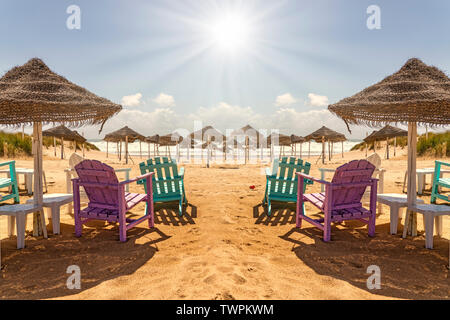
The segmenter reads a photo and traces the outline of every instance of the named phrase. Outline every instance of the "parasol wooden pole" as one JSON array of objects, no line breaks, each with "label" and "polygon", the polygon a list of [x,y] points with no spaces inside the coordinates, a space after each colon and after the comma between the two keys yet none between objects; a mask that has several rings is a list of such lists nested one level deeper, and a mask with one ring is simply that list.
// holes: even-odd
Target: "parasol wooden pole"
[{"label": "parasol wooden pole", "polygon": [[394,157],[396,157],[396,153],[397,141],[397,137],[394,137]]},{"label": "parasol wooden pole", "polygon": [[325,140],[323,136],[322,139],[322,164],[325,164]]},{"label": "parasol wooden pole", "polygon": [[85,158],[85,144],[83,141],[82,146],[82,150],[83,158]]},{"label": "parasol wooden pole", "polygon": [[108,158],[108,153],[109,149],[108,151],[109,143],[107,140],[106,154],[106,158]]},{"label": "parasol wooden pole", "polygon": [[32,145],[34,161],[34,181],[33,198],[33,202],[34,206],[38,209],[33,215],[33,235],[38,236],[43,233],[45,238],[47,238],[46,227],[44,224],[43,217],[42,207],[43,201],[43,180],[42,182],[43,173],[42,156],[43,158],[42,149],[42,123],[36,121],[33,126],[33,136]]},{"label": "parasol wooden pole", "polygon": [[179,163],[180,159],[180,155],[179,144],[178,142],[176,145],[176,155],[177,163]]},{"label": "parasol wooden pole", "polygon": [[62,136],[61,141],[61,159],[64,159],[64,139]]},{"label": "parasol wooden pole", "polygon": [[207,152],[207,168],[211,167],[210,166],[210,152],[211,142],[211,138],[209,137],[208,136]]},{"label": "parasol wooden pole", "polygon": [[128,164],[128,136],[126,136],[125,139],[125,163]]},{"label": "parasol wooden pole", "polygon": [[308,158],[310,158],[311,154],[311,140],[309,140],[308,154]]},{"label": "parasol wooden pole", "polygon": [[141,141],[139,141],[140,151],[140,157],[142,160],[142,148]]},{"label": "parasol wooden pole", "polygon": [[301,141],[300,146],[300,158],[302,158],[302,144],[303,144]]},{"label": "parasol wooden pole", "polygon": [[[368,144],[369,143],[365,142],[365,155],[367,159],[368,153]],[[366,139],[368,136],[368,132],[366,132]]]},{"label": "parasol wooden pole", "polygon": [[22,129],[22,138],[23,140],[25,135],[24,132],[25,124],[23,124]]},{"label": "parasol wooden pole", "polygon": [[390,139],[386,138],[386,159],[389,160],[389,140]]},{"label": "parasol wooden pole", "polygon": [[342,157],[343,159],[344,157],[344,141],[342,141],[341,149]]},{"label": "parasol wooden pole", "polygon": [[[407,195],[408,208],[412,207],[416,205],[417,190],[416,189],[416,167],[417,145],[417,124],[414,122],[410,122],[408,125],[408,182],[407,186],[408,190]],[[407,211],[403,235],[404,239],[408,233],[413,236],[417,236],[417,214],[407,209]]]},{"label": "parasol wooden pole", "polygon": [[150,153],[151,153],[150,149],[151,150],[150,144],[151,143],[147,142],[148,146],[148,156],[149,160],[151,157]]},{"label": "parasol wooden pole", "polygon": [[75,151],[73,152],[77,153],[77,145],[76,141],[73,141],[74,149]]},{"label": "parasol wooden pole", "polygon": [[56,137],[53,137],[54,151],[54,156],[56,157],[57,156],[56,143]]}]

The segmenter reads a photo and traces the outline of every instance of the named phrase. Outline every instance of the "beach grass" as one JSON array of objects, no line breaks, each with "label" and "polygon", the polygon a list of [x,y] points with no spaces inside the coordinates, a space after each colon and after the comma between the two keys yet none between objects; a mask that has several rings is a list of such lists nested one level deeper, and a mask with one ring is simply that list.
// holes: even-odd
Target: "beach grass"
[{"label": "beach grass", "polygon": [[[0,130],[0,157],[14,157],[20,155],[32,156],[32,140],[31,136],[26,134],[22,137],[22,133],[8,133]],[[53,146],[54,142],[53,137],[43,137],[43,146],[48,149]],[[98,147],[86,141],[85,146],[86,151],[94,150],[99,151]],[[81,150],[81,146],[78,142],[76,146],[77,150]],[[61,144],[59,139],[56,139],[56,145],[58,146]],[[70,145],[69,148],[73,148]]]}]

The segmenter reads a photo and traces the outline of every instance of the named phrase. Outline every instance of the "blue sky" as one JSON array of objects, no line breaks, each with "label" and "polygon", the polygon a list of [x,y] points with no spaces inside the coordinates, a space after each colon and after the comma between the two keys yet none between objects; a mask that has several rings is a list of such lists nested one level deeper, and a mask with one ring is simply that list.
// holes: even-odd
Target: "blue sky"
[{"label": "blue sky", "polygon": [[[411,57],[419,57],[426,63],[435,65],[448,73],[450,66],[450,2],[441,0],[420,1],[410,0],[317,0],[313,1],[291,0],[244,0],[240,1],[184,0],[98,0],[94,1],[80,0],[1,0],[0,8],[0,70],[4,72],[36,56],[41,58],[56,72],[97,94],[124,105],[124,111],[107,123],[102,134],[122,125],[128,125],[145,135],[164,134],[178,128],[193,129],[195,119],[206,125],[211,124],[222,130],[240,127],[249,123],[258,128],[279,129],[283,132],[305,135],[325,124],[347,134],[344,123],[327,112],[326,106],[371,85],[397,70]],[[210,31],[227,16],[238,16],[246,37],[230,52],[219,46]],[[81,30],[70,30],[66,27],[67,7],[74,4],[81,8]],[[381,30],[369,30],[366,25],[368,6],[374,4],[381,8]],[[91,138],[98,138],[98,128],[87,127],[80,130]],[[355,127],[350,137],[359,138],[372,129]]]}]

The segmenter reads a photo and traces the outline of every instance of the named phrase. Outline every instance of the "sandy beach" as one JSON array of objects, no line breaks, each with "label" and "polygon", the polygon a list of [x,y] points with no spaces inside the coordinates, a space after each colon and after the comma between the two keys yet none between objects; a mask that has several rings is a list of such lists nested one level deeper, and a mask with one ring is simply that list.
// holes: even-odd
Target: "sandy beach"
[{"label": "sandy beach", "polygon": [[[209,169],[202,165],[185,164],[186,193],[190,204],[184,216],[178,217],[176,205],[156,205],[155,229],[149,229],[145,223],[129,231],[127,243],[118,242],[118,226],[95,222],[85,225],[82,238],[75,238],[73,215],[63,206],[61,217],[61,235],[53,235],[48,221],[49,239],[32,237],[32,216],[28,220],[25,250],[16,250],[16,237],[7,238],[6,217],[0,217],[0,232],[3,267],[0,280],[0,299],[448,299],[450,291],[449,272],[447,268],[449,257],[449,219],[444,218],[444,238],[434,237],[434,250],[425,250],[422,218],[418,219],[419,237],[401,239],[402,223],[398,235],[389,235],[389,209],[385,206],[377,218],[375,239],[367,237],[367,227],[354,221],[332,227],[332,242],[323,243],[321,232],[305,222],[300,230],[295,228],[295,212],[293,206],[275,206],[273,216],[268,217],[261,206],[265,186],[264,165],[214,165]],[[64,169],[68,168],[68,160],[55,159],[50,148],[43,159],[50,193],[64,193],[66,189]],[[405,149],[395,159],[383,160],[382,167],[386,169],[385,193],[401,192],[406,163]],[[139,174],[138,163],[125,165],[101,152],[88,152],[87,157],[104,161],[115,168],[132,167],[132,177]],[[82,290],[68,290],[66,267],[77,264],[81,270]],[[381,270],[381,290],[369,290],[365,282],[369,276],[366,272],[369,265],[378,265]],[[351,159],[364,158],[364,152],[348,152],[343,160],[340,155],[324,167],[335,168]],[[17,167],[32,168],[32,158],[17,159]],[[318,177],[321,164],[316,164],[316,158],[311,158],[312,167],[311,174]],[[434,160],[419,158],[418,168],[433,166]],[[144,212],[144,206],[140,205],[131,211],[138,216]],[[142,192],[140,185],[132,184],[131,191]],[[21,203],[30,198],[21,190]],[[307,205],[306,210],[310,215],[318,211]],[[429,201],[429,183],[423,199]],[[316,183],[308,191],[318,191],[319,187]]]}]

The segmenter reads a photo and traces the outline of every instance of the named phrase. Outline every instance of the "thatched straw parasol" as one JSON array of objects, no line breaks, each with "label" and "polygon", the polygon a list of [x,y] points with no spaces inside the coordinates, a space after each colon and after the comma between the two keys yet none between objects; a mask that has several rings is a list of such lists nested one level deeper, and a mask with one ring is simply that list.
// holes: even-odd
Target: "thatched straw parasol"
[{"label": "thatched straw parasol", "polygon": [[[397,72],[378,83],[358,93],[335,104],[329,106],[329,110],[344,120],[347,124],[366,124],[370,126],[391,123],[408,123],[408,205],[410,209],[416,205],[416,164],[417,142],[417,123],[435,126],[450,124],[450,80],[448,76],[437,68],[424,64],[421,60],[414,58],[407,61],[405,65]],[[416,215],[408,214],[412,219],[407,221],[408,228],[406,228],[411,234],[416,235]]]},{"label": "thatched straw parasol", "polygon": [[202,129],[194,132],[189,135],[189,137],[191,140],[195,139],[203,142],[207,142],[209,138],[211,141],[222,142],[226,141],[226,138],[222,133],[211,126],[207,126]]},{"label": "thatched straw parasol", "polygon": [[344,134],[339,133],[335,131],[324,126],[321,127],[321,128],[306,136],[305,140],[310,142],[312,140],[318,143],[322,143],[322,154],[321,156],[323,165],[325,162],[325,142],[328,142],[329,156],[329,160],[331,160],[332,154],[331,150],[332,148],[330,143],[338,142],[342,142],[342,157],[343,155],[343,142],[347,140]]},{"label": "thatched straw parasol", "polygon": [[264,135],[260,133],[260,132],[249,125],[247,125],[239,129],[233,131],[230,135],[230,137],[234,138],[239,137],[244,137],[246,142],[248,136],[248,140],[249,144],[255,145],[256,148],[261,148],[266,147],[265,139]]},{"label": "thatched straw parasol", "polygon": [[105,141],[110,142],[116,142],[120,144],[119,159],[121,159],[121,149],[122,141],[125,141],[125,163],[128,164],[129,153],[128,152],[128,142],[132,143],[136,141],[137,140],[141,141],[145,141],[145,137],[127,126],[106,135],[104,139]]},{"label": "thatched straw parasol", "polygon": [[106,120],[121,110],[121,106],[113,103],[107,99],[99,97],[83,88],[76,85],[64,78],[51,71],[42,60],[35,58],[30,60],[24,65],[12,68],[0,80],[0,124],[18,126],[24,124],[33,124],[34,185],[34,203],[36,207],[34,235],[39,235],[42,227],[39,222],[38,214],[42,211],[43,196],[42,173],[42,124],[59,123],[75,125],[94,124],[104,124]]},{"label": "thatched straw parasol", "polygon": [[408,136],[408,131],[388,125],[385,126],[385,127],[378,131],[373,132],[370,136],[367,137],[363,140],[367,143],[374,142],[382,140],[386,140],[386,159],[389,159],[389,139],[394,138],[395,138],[394,145],[394,157],[396,154],[396,139],[397,137]]},{"label": "thatched straw parasol", "polygon": [[303,143],[307,140],[303,137],[292,134],[291,137],[291,142],[292,152],[294,156],[297,156],[297,145],[300,144],[300,158],[302,158],[302,151]]},{"label": "thatched straw parasol", "polygon": [[273,144],[277,146],[290,146],[292,142],[290,136],[278,133],[272,133],[267,139],[268,146]]},{"label": "thatched straw parasol", "polygon": [[[73,141],[83,143],[87,140],[82,137],[82,136],[69,129],[65,126],[62,125],[42,131],[42,135],[45,136],[50,137],[57,138],[61,139],[61,159],[64,159],[64,140],[71,141]],[[56,142],[54,139],[54,143],[55,157],[56,155]]]}]

